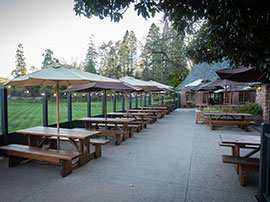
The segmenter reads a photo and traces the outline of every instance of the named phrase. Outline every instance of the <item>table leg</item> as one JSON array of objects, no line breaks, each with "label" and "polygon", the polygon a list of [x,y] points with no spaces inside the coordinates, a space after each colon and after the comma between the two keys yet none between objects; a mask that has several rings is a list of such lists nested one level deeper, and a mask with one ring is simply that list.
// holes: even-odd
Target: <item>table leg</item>
[{"label": "table leg", "polygon": [[[239,157],[240,155],[240,148],[238,144],[235,144],[234,151],[234,156]],[[235,168],[238,175],[239,173],[239,165],[237,164],[236,163]]]},{"label": "table leg", "polygon": [[128,132],[129,134],[128,128],[128,124],[127,123],[123,123],[123,131],[124,135],[123,133],[124,137],[123,137],[125,141],[128,137],[129,135]]},{"label": "table leg", "polygon": [[142,125],[141,123],[142,130],[144,127],[144,116],[141,116]]},{"label": "table leg", "polygon": [[84,147],[85,143],[84,140],[79,140],[79,151],[81,154],[81,156],[79,158],[79,164],[80,166],[84,165],[87,161],[87,155],[84,151]]}]

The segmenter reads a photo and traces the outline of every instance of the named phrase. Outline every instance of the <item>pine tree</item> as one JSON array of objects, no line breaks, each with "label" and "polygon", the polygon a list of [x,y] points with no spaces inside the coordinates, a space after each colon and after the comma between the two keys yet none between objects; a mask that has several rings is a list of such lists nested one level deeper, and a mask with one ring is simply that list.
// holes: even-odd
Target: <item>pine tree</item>
[{"label": "pine tree", "polygon": [[12,71],[11,75],[15,77],[14,78],[20,77],[21,76],[26,75],[27,72],[25,59],[24,54],[23,48],[22,44],[19,44],[17,49],[16,52],[16,56],[15,54],[16,60],[16,69]]},{"label": "pine tree", "polygon": [[47,49],[44,51],[46,52],[41,55],[44,56],[44,59],[42,63],[42,69],[46,68],[47,65],[53,64],[58,62],[58,59],[57,59],[53,57],[52,58],[53,52],[53,51],[49,49]]},{"label": "pine tree", "polygon": [[88,48],[85,61],[84,71],[87,72],[93,73],[97,73],[96,70],[96,60],[97,54],[95,46],[92,39],[94,37],[92,36],[91,35],[90,40],[88,44]]}]

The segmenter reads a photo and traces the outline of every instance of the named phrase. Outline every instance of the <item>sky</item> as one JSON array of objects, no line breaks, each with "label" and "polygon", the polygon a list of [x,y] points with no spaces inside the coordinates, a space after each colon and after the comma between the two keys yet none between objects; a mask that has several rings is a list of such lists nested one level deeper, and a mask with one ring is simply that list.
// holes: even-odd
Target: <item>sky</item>
[{"label": "sky", "polygon": [[133,8],[128,9],[123,18],[119,23],[112,22],[108,19],[101,20],[95,17],[90,19],[83,16],[77,16],[73,10],[74,0],[0,0],[0,77],[12,79],[11,72],[16,68],[15,57],[17,48],[20,43],[23,45],[26,64],[27,68],[34,66],[40,69],[44,58],[42,55],[48,47],[54,52],[53,57],[64,60],[68,63],[75,61],[79,62],[85,59],[87,49],[87,45],[92,34],[95,46],[99,46],[104,42],[122,40],[126,30],[133,30],[138,40],[141,41],[145,38],[152,23],[158,24],[162,14],[157,14],[155,18],[146,20],[142,17],[137,15]]}]

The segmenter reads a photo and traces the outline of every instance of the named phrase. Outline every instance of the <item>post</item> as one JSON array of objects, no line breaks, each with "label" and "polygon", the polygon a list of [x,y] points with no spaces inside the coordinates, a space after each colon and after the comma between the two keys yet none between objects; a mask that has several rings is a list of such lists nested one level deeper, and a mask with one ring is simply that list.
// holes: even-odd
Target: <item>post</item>
[{"label": "post", "polygon": [[129,109],[132,109],[132,94],[129,94]]},{"label": "post", "polygon": [[123,92],[122,95],[122,111],[125,111],[125,96]]},{"label": "post", "polygon": [[116,112],[116,93],[114,93],[113,98],[113,112]]},{"label": "post", "polygon": [[164,95],[162,95],[161,98],[161,104],[164,104]]},{"label": "post", "polygon": [[178,91],[177,96],[177,108],[180,108],[180,93]]},{"label": "post", "polygon": [[151,93],[149,93],[148,101],[148,105],[151,105]]},{"label": "post", "polygon": [[105,116],[105,96],[106,96],[103,92],[102,99],[102,115]]},{"label": "post", "polygon": [[144,96],[144,106],[146,106],[146,101],[147,97],[146,99],[146,93]]},{"label": "post", "polygon": [[2,88],[1,91],[1,110],[2,126],[2,135],[4,135],[4,139],[3,140],[5,145],[7,143],[8,127],[8,107],[7,94],[7,90],[6,88]]},{"label": "post", "polygon": [[67,101],[68,113],[68,121],[71,122],[72,120],[72,97],[70,92],[68,93],[67,94],[67,99],[68,103]]},{"label": "post", "polygon": [[47,90],[44,90],[43,93],[44,94],[43,97],[43,126],[48,126],[48,95]]},{"label": "post", "polygon": [[135,108],[138,108],[138,94],[136,92],[135,101]]},{"label": "post", "polygon": [[90,117],[91,117],[91,95],[89,91],[87,94],[87,116]]}]

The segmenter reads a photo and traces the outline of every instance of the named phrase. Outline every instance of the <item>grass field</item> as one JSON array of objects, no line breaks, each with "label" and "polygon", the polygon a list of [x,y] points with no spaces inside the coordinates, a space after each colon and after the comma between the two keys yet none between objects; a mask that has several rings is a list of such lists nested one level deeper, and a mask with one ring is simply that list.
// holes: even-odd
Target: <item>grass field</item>
[{"label": "grass field", "polygon": [[[42,106],[42,102],[34,102],[31,100],[8,100],[8,129],[9,133],[13,132],[17,130],[31,127],[41,125],[43,124]],[[78,101],[72,100],[72,119],[75,120],[79,118],[87,117],[87,105],[86,101],[82,100]],[[91,115],[93,116],[102,114],[102,105],[101,98],[92,100],[91,105]],[[56,124],[56,106],[55,102],[48,102],[48,118],[49,124]],[[60,122],[66,122],[68,114],[67,107],[67,101],[60,101]],[[107,102],[107,111],[112,113],[113,109],[113,102],[110,97]],[[122,100],[118,99],[116,103],[116,111],[122,111]],[[158,97],[154,97],[154,104],[158,103]],[[132,108],[135,108],[135,98],[132,101]],[[169,99],[165,99],[166,103],[173,100]],[[138,98],[138,106],[140,106],[140,98]],[[0,121],[0,134],[1,132],[1,123]],[[125,106],[126,108],[126,101]]]}]

